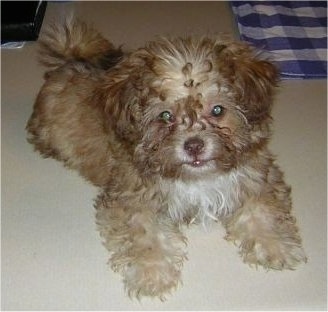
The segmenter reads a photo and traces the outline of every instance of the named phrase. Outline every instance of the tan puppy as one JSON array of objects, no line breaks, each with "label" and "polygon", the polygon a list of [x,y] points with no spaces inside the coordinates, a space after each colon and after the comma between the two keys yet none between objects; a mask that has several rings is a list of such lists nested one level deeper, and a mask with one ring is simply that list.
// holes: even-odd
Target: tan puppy
[{"label": "tan puppy", "polygon": [[103,190],[96,203],[99,230],[110,253],[112,268],[123,275],[125,286],[131,296],[157,296],[161,298],[178,285],[182,264],[185,257],[185,239],[180,230],[183,223],[193,221],[205,224],[212,220],[220,220],[227,230],[227,239],[238,242],[241,256],[245,262],[274,269],[293,269],[297,263],[306,260],[291,209],[290,191],[267,146],[270,136],[271,108],[278,74],[274,66],[244,43],[206,38],[196,39],[191,38],[161,39],[125,55],[93,29],[80,22],[68,22],[62,26],[54,26],[45,34],[41,43],[41,62],[50,67],[45,76],[45,82],[37,98],[32,115],[27,125],[28,139],[43,156],[56,158]]}]

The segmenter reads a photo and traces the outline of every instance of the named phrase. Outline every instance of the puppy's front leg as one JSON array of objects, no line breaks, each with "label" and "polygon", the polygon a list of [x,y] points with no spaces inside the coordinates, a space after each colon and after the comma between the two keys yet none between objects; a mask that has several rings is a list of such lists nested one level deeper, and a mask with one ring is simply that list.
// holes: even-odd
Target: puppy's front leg
[{"label": "puppy's front leg", "polygon": [[148,202],[147,206],[143,206],[142,197],[133,195],[122,199],[112,199],[109,194],[105,193],[99,196],[96,205],[97,212],[96,217],[100,233],[104,240],[104,244],[111,254],[110,262],[113,270],[121,273],[123,276],[125,287],[129,295],[133,297],[147,296],[158,297],[163,300],[166,293],[168,293],[177,286],[180,280],[180,273],[183,261],[186,257],[182,247],[185,243],[185,239],[176,225],[172,223],[169,219],[153,210],[151,206],[153,202]]},{"label": "puppy's front leg", "polygon": [[223,223],[226,228],[227,234],[226,239],[240,243],[240,253],[246,263],[257,265],[259,264],[268,269],[293,269],[299,262],[306,261],[306,257],[302,245],[295,219],[290,212],[291,208],[290,191],[282,179],[282,175],[278,168],[272,167],[268,178],[269,183],[263,183],[261,193],[251,196],[245,200],[243,206],[232,215],[223,219]]}]

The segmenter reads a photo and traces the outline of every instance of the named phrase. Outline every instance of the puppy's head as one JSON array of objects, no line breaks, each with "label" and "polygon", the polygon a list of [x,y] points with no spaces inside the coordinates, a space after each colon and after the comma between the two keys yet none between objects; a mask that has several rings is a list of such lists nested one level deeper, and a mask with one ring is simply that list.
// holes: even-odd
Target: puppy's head
[{"label": "puppy's head", "polygon": [[144,48],[133,53],[110,73],[109,103],[106,110],[115,125],[114,129],[119,137],[133,146],[135,164],[142,174],[149,175],[157,174],[171,178],[194,179],[213,173],[218,174],[226,172],[242,164],[249,155],[256,152],[269,138],[269,127],[272,99],[278,76],[276,69],[270,62],[258,58],[254,50],[246,44],[218,41],[204,38],[200,40],[186,39],[164,39],[150,43]]}]

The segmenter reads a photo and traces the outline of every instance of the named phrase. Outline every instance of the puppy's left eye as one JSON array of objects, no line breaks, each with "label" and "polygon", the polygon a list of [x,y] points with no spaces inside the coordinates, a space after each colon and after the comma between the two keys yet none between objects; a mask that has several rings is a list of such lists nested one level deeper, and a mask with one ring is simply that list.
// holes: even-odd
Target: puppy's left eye
[{"label": "puppy's left eye", "polygon": [[224,108],[220,105],[215,105],[212,109],[211,114],[215,117],[221,116],[223,114]]},{"label": "puppy's left eye", "polygon": [[160,119],[166,122],[172,122],[173,118],[173,114],[171,112],[167,111],[162,111],[164,112],[160,113],[159,118]]}]

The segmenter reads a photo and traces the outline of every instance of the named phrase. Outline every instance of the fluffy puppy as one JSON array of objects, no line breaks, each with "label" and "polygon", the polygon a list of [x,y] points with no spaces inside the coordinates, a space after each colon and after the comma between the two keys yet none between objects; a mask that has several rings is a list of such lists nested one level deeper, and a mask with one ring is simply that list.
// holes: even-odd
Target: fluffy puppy
[{"label": "fluffy puppy", "polygon": [[28,139],[44,157],[52,157],[63,162],[68,167],[76,170],[86,179],[102,190],[96,201],[96,220],[105,245],[111,254],[110,262],[113,269],[121,273],[128,293],[132,296],[157,296],[162,298],[179,284],[183,261],[186,257],[185,246],[186,240],[181,231],[181,224],[195,222],[206,224],[212,220],[220,220],[227,232],[226,239],[238,243],[241,257],[248,264],[261,265],[268,269],[293,269],[298,263],[306,260],[295,220],[291,213],[290,189],[285,183],[268,147],[271,119],[270,115],[278,74],[276,68],[251,47],[243,43],[211,38],[160,39],[126,55],[105,39],[95,30],[80,22],[73,21],[60,26],[54,26],[44,33],[41,43],[41,62],[50,68],[45,75],[45,82],[35,102],[34,111],[27,125]]}]

